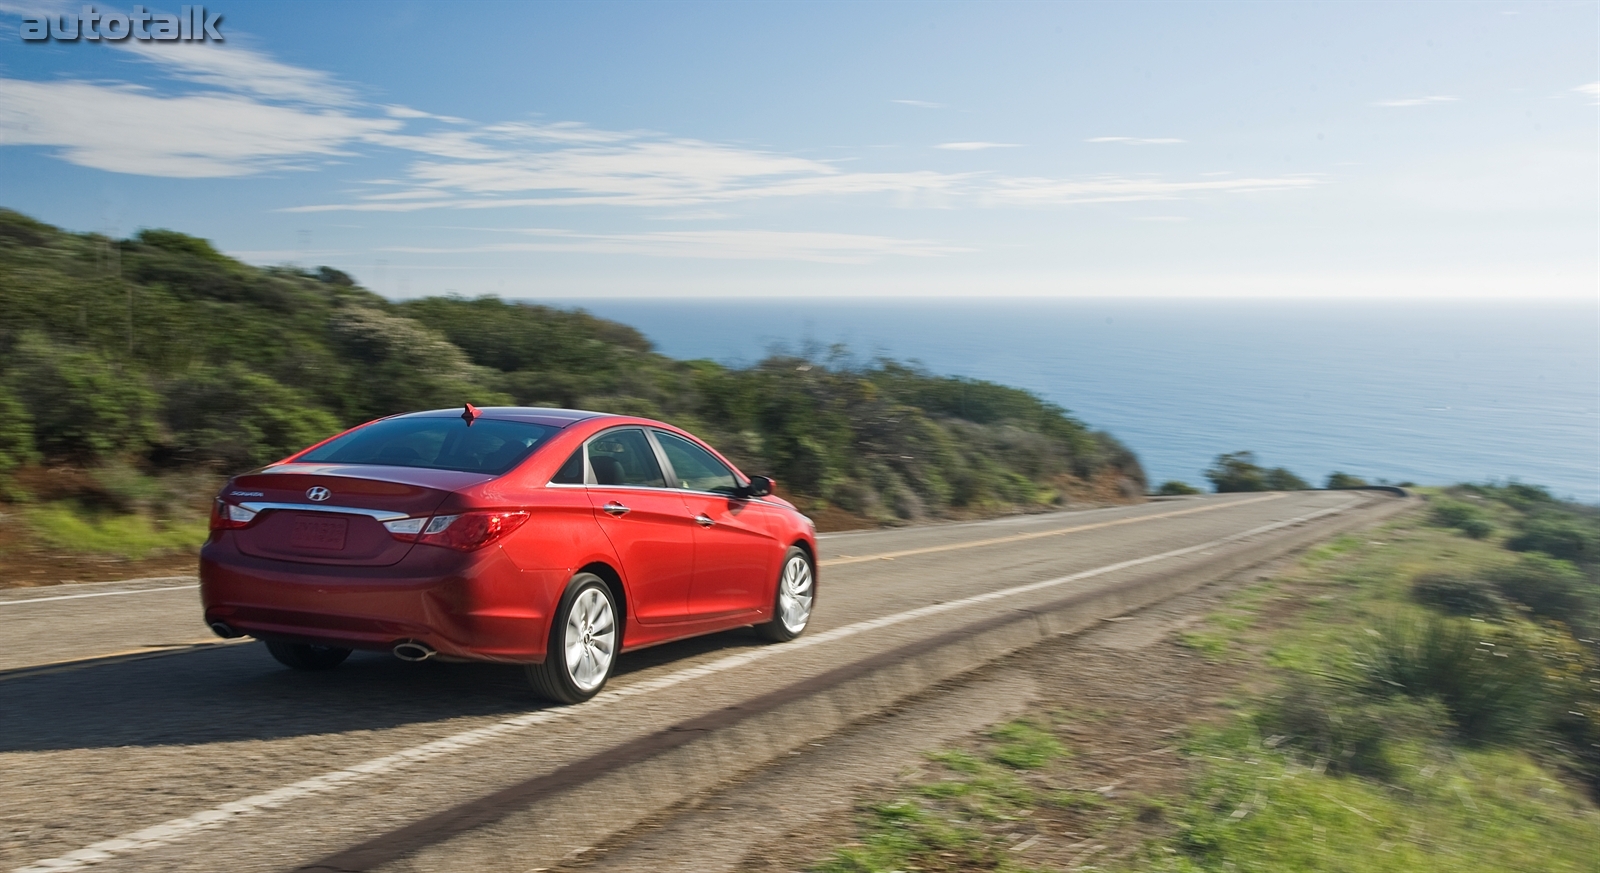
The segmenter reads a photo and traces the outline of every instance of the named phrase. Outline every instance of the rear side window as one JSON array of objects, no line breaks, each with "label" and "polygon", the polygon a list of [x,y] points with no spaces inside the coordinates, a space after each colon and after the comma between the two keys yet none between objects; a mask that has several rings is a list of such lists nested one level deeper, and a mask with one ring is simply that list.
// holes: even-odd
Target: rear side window
[{"label": "rear side window", "polygon": [[552,484],[575,485],[584,485],[584,449],[580,448],[571,455],[551,480]]},{"label": "rear side window", "polygon": [[601,434],[590,440],[586,448],[589,466],[593,472],[596,484],[653,487],[665,487],[665,480],[653,450],[643,431],[638,429],[622,429]]},{"label": "rear side window", "polygon": [[557,429],[533,423],[477,419],[470,427],[459,418],[393,418],[380,421],[338,438],[299,458],[300,462],[364,465],[387,465],[463,471],[498,475],[510,471]]}]

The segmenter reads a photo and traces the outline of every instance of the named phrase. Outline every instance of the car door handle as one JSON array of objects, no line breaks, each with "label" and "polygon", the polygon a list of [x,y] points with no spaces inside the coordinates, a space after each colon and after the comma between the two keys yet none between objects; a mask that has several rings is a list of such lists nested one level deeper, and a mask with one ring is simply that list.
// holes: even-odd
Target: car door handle
[{"label": "car door handle", "polygon": [[702,513],[694,518],[697,523],[703,527],[709,527],[713,526],[714,522],[710,517]]},{"label": "car door handle", "polygon": [[616,501],[610,501],[602,507],[605,512],[615,517],[621,517],[629,512],[630,508]]}]

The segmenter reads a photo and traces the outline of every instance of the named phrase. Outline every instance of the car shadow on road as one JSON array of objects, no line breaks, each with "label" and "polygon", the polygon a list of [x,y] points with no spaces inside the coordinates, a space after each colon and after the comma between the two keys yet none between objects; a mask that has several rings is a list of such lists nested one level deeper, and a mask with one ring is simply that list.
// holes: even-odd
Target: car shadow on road
[{"label": "car shadow on road", "polygon": [[[534,696],[520,666],[473,663],[404,662],[385,654],[358,652],[336,670],[303,673],[280,666],[259,644],[250,643],[143,660],[98,664],[65,672],[0,680],[0,752],[139,746],[187,745],[377,730],[464,717],[509,716],[549,706]],[[764,645],[749,629],[737,629],[622,655],[611,687],[749,647]]]}]

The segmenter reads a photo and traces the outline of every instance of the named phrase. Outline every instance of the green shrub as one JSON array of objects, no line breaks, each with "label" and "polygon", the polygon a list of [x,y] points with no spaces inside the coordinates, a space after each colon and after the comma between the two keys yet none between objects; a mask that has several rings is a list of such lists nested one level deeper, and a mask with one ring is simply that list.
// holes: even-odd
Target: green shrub
[{"label": "green shrub", "polygon": [[1417,699],[1437,699],[1449,713],[1458,733],[1468,741],[1487,743],[1516,741],[1538,724],[1543,700],[1543,678],[1538,658],[1511,635],[1487,623],[1435,616],[1422,617],[1402,615],[1383,623],[1371,641],[1358,648],[1357,671],[1365,689],[1376,696],[1402,695]]},{"label": "green shrub", "polygon": [[1574,564],[1538,553],[1521,555],[1514,564],[1496,569],[1489,574],[1499,593],[1506,598],[1522,604],[1535,614],[1560,621],[1572,626],[1587,628],[1594,624],[1598,597],[1594,586]]},{"label": "green shrub", "polygon": [[1600,526],[1593,520],[1565,514],[1549,513],[1535,516],[1520,524],[1520,532],[1507,541],[1507,547],[1518,552],[1541,552],[1555,558],[1580,563],[1600,563]]},{"label": "green shrub", "polygon": [[1388,696],[1374,698],[1347,684],[1294,673],[1280,695],[1271,700],[1257,718],[1257,728],[1273,742],[1325,763],[1327,772],[1390,779],[1396,775],[1395,744],[1420,739],[1435,740],[1450,717],[1437,702]]},{"label": "green shrub", "polygon": [[1325,487],[1330,490],[1366,488],[1369,483],[1357,476],[1335,471],[1328,476]]},{"label": "green shrub", "polygon": [[1457,529],[1474,539],[1485,539],[1492,533],[1493,527],[1482,510],[1470,504],[1445,498],[1439,498],[1434,501],[1430,509],[1430,519],[1438,525]]},{"label": "green shrub", "polygon": [[1200,493],[1199,489],[1184,482],[1177,480],[1168,480],[1159,487],[1156,493],[1161,496],[1174,496],[1191,495]]},{"label": "green shrub", "polygon": [[1507,605],[1492,583],[1479,577],[1447,573],[1426,573],[1418,576],[1412,581],[1411,596],[1418,602],[1456,616],[1500,616]]}]

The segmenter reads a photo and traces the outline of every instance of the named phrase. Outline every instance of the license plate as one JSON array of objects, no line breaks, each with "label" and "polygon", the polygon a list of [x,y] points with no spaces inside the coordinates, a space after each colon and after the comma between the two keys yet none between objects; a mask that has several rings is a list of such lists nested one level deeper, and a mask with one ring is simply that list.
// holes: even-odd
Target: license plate
[{"label": "license plate", "polygon": [[336,518],[313,518],[301,517],[294,520],[290,536],[290,544],[295,547],[335,551],[344,549],[346,542],[348,519]]}]

